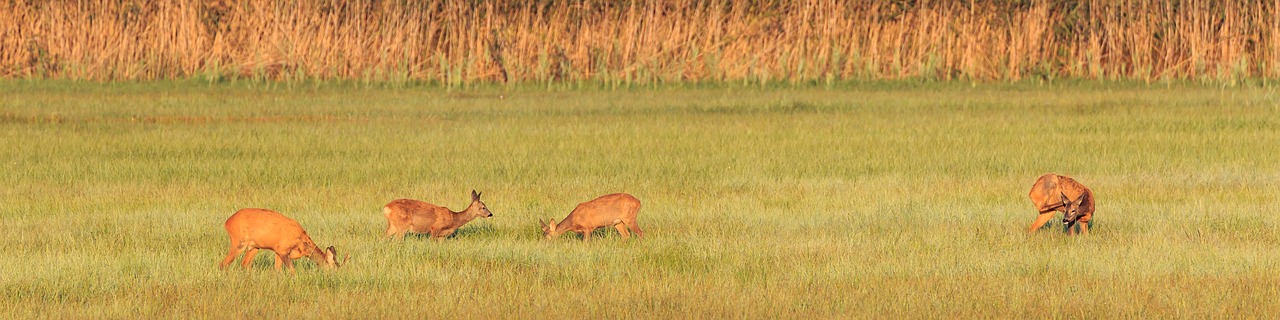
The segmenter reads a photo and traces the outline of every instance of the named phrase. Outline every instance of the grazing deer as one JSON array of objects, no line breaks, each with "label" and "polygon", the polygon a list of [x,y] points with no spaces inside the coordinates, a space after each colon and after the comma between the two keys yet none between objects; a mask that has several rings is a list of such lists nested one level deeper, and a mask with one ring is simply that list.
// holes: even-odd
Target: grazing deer
[{"label": "grazing deer", "polygon": [[1063,223],[1070,234],[1076,234],[1074,226],[1078,224],[1081,234],[1087,235],[1091,219],[1095,209],[1095,200],[1092,191],[1070,177],[1053,174],[1044,174],[1038,178],[1032,187],[1029,196],[1040,214],[1027,231],[1033,232],[1039,229],[1051,219],[1055,212],[1060,212],[1064,213]]},{"label": "grazing deer", "polygon": [[554,239],[564,232],[569,231],[580,233],[584,242],[589,241],[593,230],[603,227],[614,226],[619,232],[624,240],[629,238],[630,232],[634,232],[638,237],[643,237],[644,233],[637,223],[637,215],[641,205],[640,201],[633,196],[625,193],[617,193],[602,196],[587,202],[579,204],[568,216],[558,223],[551,218],[546,222],[540,221],[542,230],[546,239]]},{"label": "grazing deer", "polygon": [[455,212],[443,207],[417,200],[409,199],[400,199],[392,201],[384,206],[383,211],[388,223],[384,238],[395,237],[402,240],[406,232],[423,233],[429,234],[432,239],[439,241],[451,235],[460,227],[478,217],[492,217],[493,215],[481,200],[481,194],[473,190],[471,194],[472,198],[471,204],[464,211]]},{"label": "grazing deer", "polygon": [[220,269],[224,269],[234,261],[239,254],[247,250],[242,262],[243,268],[248,269],[253,259],[260,249],[267,249],[276,253],[275,268],[278,272],[285,264],[291,273],[295,270],[293,260],[306,256],[326,269],[336,268],[347,261],[346,257],[341,264],[336,261],[336,250],[331,246],[323,250],[316,245],[299,223],[275,211],[265,209],[247,208],[238,211],[228,218],[224,225],[230,237],[230,251],[220,264]]}]

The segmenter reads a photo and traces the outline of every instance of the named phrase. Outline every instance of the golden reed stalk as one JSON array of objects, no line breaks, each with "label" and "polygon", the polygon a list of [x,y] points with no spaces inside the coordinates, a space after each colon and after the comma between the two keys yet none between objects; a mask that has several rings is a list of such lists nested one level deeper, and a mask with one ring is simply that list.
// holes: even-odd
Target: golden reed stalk
[{"label": "golden reed stalk", "polygon": [[546,1],[342,1],[99,0],[59,1],[0,1],[0,77],[105,80],[138,80],[195,77],[255,77],[277,79],[345,79],[387,81],[426,81],[455,84],[485,82],[598,81],[617,83],[684,81],[806,81],[908,79],[1014,80],[1035,78],[1132,79],[1138,80],[1276,78],[1280,73],[1280,0],[1262,1],[1227,0],[935,1],[730,1],[726,0]]}]

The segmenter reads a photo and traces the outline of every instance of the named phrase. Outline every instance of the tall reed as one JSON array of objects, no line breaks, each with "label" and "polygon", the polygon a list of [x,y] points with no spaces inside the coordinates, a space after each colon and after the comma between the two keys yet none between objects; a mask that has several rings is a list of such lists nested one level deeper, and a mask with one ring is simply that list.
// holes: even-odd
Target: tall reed
[{"label": "tall reed", "polygon": [[1032,78],[1237,80],[1280,77],[1280,1],[1134,0],[978,1],[648,0],[624,1],[370,1],[83,0],[79,1],[0,1],[0,77],[110,80],[253,77],[283,79],[411,80],[446,83],[588,81],[631,83],[686,81],[804,81],[914,79],[1016,80]]}]

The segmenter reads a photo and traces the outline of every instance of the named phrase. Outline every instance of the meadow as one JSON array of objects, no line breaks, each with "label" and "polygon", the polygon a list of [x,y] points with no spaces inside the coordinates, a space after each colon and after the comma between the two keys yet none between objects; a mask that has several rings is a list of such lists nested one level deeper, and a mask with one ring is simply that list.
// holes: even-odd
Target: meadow
[{"label": "meadow", "polygon": [[[432,86],[372,87],[358,84],[8,81],[0,84],[0,313],[13,318],[678,318],[1146,318],[1268,318],[1280,310],[1280,93],[1270,87],[1098,82],[985,84],[849,83],[829,86],[697,85],[628,88],[484,86],[455,90]],[[269,253],[260,254],[250,270],[216,268],[228,248],[222,222],[244,207],[272,208],[298,220],[321,246],[333,245],[352,260],[336,271],[324,271],[308,260],[297,261],[297,274],[275,273]],[[480,191],[495,217],[473,221],[444,243],[411,236],[400,242],[383,241],[382,205],[396,198],[414,198],[461,210],[473,189]],[[1036,176],[1048,171],[1072,176],[1094,190],[1099,205],[1091,235],[1072,238],[1051,227],[1029,235],[1024,230],[1036,215],[1026,194]],[[592,242],[581,243],[576,235],[542,241],[536,219],[562,218],[578,203],[613,191],[632,193],[644,203],[639,216],[647,238],[623,242],[614,230],[599,230]]]}]

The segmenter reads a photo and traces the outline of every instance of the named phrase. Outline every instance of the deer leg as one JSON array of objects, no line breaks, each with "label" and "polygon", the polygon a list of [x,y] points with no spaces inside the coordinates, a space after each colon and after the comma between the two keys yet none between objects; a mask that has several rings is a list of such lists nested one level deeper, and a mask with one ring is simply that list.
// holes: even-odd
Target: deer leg
[{"label": "deer leg", "polygon": [[1080,230],[1080,235],[1087,236],[1089,231],[1089,223],[1087,222],[1078,222]]},{"label": "deer leg", "polygon": [[258,248],[250,248],[247,252],[243,258],[242,263],[242,267],[247,270],[249,269],[252,262],[259,250]]},{"label": "deer leg", "polygon": [[384,239],[389,239],[394,237],[398,240],[403,239],[404,231],[398,230],[391,225],[389,225],[384,234]]},{"label": "deer leg", "polygon": [[284,262],[287,257],[284,256],[278,253],[275,256],[275,261],[274,268],[276,271],[280,271]]},{"label": "deer leg", "polygon": [[1049,220],[1053,218],[1054,211],[1048,211],[1050,212],[1041,213],[1031,225],[1026,232],[1032,233],[1038,230],[1046,224]]},{"label": "deer leg", "polygon": [[[287,254],[278,256],[281,260],[290,273],[294,273],[295,271],[295,265],[292,259],[291,259]],[[277,266],[277,270],[279,270],[279,266]]]},{"label": "deer leg", "polygon": [[637,221],[630,221],[627,225],[631,232],[635,234],[638,238],[643,238],[644,234],[643,232],[636,222]]},{"label": "deer leg", "polygon": [[224,269],[233,262],[236,257],[241,253],[242,248],[234,244],[229,248],[229,252],[222,262],[220,262],[219,267],[220,269]]},{"label": "deer leg", "polygon": [[1065,204],[1063,203],[1057,203],[1053,204],[1047,204],[1038,208],[1039,213],[1044,213],[1052,211],[1058,211],[1065,208]]},{"label": "deer leg", "polygon": [[623,240],[624,239],[628,239],[630,236],[626,225],[622,223],[620,223],[615,225],[615,227],[619,232]]},{"label": "deer leg", "polygon": [[635,234],[638,238],[643,238],[644,234],[640,227],[638,226],[637,222],[633,220],[634,221],[630,221],[627,225],[631,232]]},{"label": "deer leg", "polygon": [[582,240],[583,242],[587,242],[590,240],[591,236],[591,234],[593,230],[586,230],[581,232],[582,236]]}]

